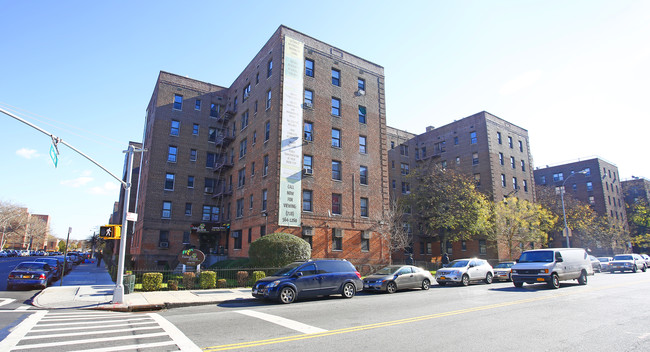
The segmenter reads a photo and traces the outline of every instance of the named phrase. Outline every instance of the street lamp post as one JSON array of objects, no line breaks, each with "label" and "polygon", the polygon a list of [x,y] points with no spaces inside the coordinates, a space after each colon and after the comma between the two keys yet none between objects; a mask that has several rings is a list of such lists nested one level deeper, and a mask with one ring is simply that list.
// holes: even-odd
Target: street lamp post
[{"label": "street lamp post", "polygon": [[582,170],[568,176],[564,181],[562,184],[561,190],[560,190],[562,206],[564,223],[564,234],[566,237],[566,247],[570,249],[569,230],[567,223],[566,215],[564,198],[565,186],[566,182],[573,176],[576,174],[586,174],[588,170]]}]

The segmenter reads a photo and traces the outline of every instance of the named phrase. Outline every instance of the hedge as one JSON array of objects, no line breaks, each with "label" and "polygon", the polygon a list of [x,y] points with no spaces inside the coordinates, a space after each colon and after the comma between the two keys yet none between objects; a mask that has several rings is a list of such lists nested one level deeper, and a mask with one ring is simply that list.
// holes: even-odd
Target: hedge
[{"label": "hedge", "polygon": [[199,287],[202,289],[211,289],[216,287],[216,273],[213,271],[202,271],[199,275]]},{"label": "hedge", "polygon": [[142,287],[144,291],[155,291],[160,290],[162,286],[163,274],[158,272],[153,272],[151,273],[147,273],[143,274],[143,278]]}]

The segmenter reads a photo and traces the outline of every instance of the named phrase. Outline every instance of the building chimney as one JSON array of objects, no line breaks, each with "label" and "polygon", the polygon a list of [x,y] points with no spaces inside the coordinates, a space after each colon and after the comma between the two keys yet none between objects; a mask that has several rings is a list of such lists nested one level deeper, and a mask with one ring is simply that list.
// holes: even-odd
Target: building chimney
[{"label": "building chimney", "polygon": [[433,130],[436,128],[433,126],[427,126],[426,128],[426,132],[428,132]]}]

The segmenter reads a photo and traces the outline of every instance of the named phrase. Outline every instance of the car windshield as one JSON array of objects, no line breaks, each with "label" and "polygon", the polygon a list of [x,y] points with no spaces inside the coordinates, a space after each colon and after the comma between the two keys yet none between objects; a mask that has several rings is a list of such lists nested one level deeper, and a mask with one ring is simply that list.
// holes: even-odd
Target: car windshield
[{"label": "car windshield", "polygon": [[599,258],[597,259],[601,262],[609,262],[609,258]]},{"label": "car windshield", "polygon": [[469,261],[467,260],[455,260],[451,262],[447,267],[465,267],[468,265]]},{"label": "car windshield", "polygon": [[43,271],[44,269],[43,267],[45,263],[19,263],[14,270],[27,271]]},{"label": "car windshield", "polygon": [[614,260],[633,260],[633,256],[629,255],[616,255],[614,258]]},{"label": "car windshield", "polygon": [[275,276],[288,276],[292,275],[296,268],[303,264],[303,263],[298,262],[296,263],[292,263],[284,267],[272,275]]},{"label": "car windshield", "polygon": [[389,275],[393,274],[402,267],[400,266],[388,266],[381,269],[374,274],[379,275]]},{"label": "car windshield", "polygon": [[496,269],[497,268],[509,268],[513,266],[513,264],[511,263],[501,263],[497,264],[494,268]]},{"label": "car windshield", "polygon": [[553,262],[554,258],[553,257],[553,251],[533,251],[529,252],[523,252],[519,259],[519,263],[538,262]]}]

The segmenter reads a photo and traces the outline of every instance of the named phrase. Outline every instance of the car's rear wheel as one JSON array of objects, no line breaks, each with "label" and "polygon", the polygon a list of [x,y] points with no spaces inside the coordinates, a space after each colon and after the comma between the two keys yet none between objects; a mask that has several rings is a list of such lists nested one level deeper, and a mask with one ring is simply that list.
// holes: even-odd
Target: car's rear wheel
[{"label": "car's rear wheel", "polygon": [[646,272],[647,269],[645,265],[644,265],[642,269],[641,268],[642,272]]},{"label": "car's rear wheel", "polygon": [[462,276],[461,283],[463,286],[468,286],[469,284],[469,276],[466,274],[465,274]]},{"label": "car's rear wheel", "polygon": [[552,274],[551,279],[548,284],[549,289],[550,288],[557,289],[560,287],[559,278],[557,274]]},{"label": "car's rear wheel", "polygon": [[585,271],[582,271],[578,279],[578,283],[581,285],[586,285],[587,283],[587,275]]},{"label": "car's rear wheel", "polygon": [[515,282],[513,281],[514,286],[518,288],[521,288],[523,286],[523,282]]},{"label": "car's rear wheel", "polygon": [[387,293],[389,293],[391,294],[396,292],[397,291],[397,287],[395,283],[396,282],[389,282],[387,285],[386,289]]},{"label": "car's rear wheel", "polygon": [[487,273],[485,280],[484,280],[486,284],[491,284],[493,280],[493,275],[491,273]]},{"label": "car's rear wheel", "polygon": [[423,290],[428,290],[430,287],[430,281],[428,279],[424,279],[421,286]]},{"label": "car's rear wheel", "polygon": [[632,269],[632,272],[635,273],[638,271],[637,267],[635,264]]},{"label": "car's rear wheel", "polygon": [[342,291],[342,296],[345,298],[349,298],[347,299],[354,297],[356,290],[355,285],[349,282],[345,284],[344,285]]},{"label": "car's rear wheel", "polygon": [[287,304],[291,303],[295,300],[296,294],[295,290],[293,288],[286,286],[288,287],[283,287],[280,292],[279,299],[281,303]]}]

